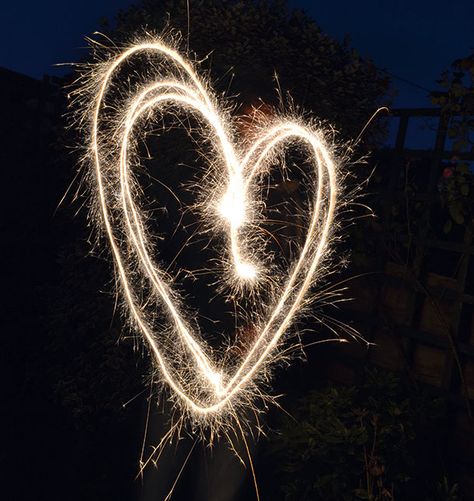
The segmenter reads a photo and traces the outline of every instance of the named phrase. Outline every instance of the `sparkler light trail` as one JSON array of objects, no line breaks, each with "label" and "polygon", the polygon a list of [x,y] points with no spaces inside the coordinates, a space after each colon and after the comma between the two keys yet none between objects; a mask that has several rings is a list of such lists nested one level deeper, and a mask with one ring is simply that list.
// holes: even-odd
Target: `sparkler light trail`
[{"label": "sparkler light trail", "polygon": [[[267,370],[278,356],[282,340],[307,302],[310,289],[325,266],[334,229],[340,189],[339,163],[322,130],[296,117],[283,116],[264,119],[250,138],[238,134],[229,110],[220,102],[192,63],[171,45],[157,37],[133,45],[96,66],[89,79],[78,91],[79,99],[87,104],[85,119],[89,133],[89,174],[96,211],[109,243],[115,266],[120,291],[134,328],[140,333],[175,403],[197,423],[218,423],[252,401]],[[192,117],[199,125],[199,134],[212,162],[203,171],[203,179],[213,179],[194,188],[205,192],[201,205],[203,221],[225,241],[220,263],[228,267],[222,275],[234,297],[249,296],[254,289],[267,290],[267,301],[252,318],[252,328],[257,334],[241,355],[229,348],[220,352],[208,345],[199,329],[198,319],[184,313],[187,309],[173,282],[158,262],[145,211],[141,202],[136,172],[140,162],[136,144],[147,123],[166,117]],[[289,269],[270,279],[266,270],[276,270],[271,253],[265,254],[256,230],[263,220],[262,186],[272,167],[291,148],[303,154],[312,167],[312,186],[308,189],[307,233],[299,254]],[[141,68],[141,76],[130,83],[132,72],[134,65]],[[162,324],[157,326],[157,311]]]}]

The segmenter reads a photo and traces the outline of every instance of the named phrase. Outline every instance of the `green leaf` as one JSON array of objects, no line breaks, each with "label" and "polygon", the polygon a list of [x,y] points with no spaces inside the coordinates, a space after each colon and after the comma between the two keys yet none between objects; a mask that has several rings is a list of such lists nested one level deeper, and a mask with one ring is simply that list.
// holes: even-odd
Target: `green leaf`
[{"label": "green leaf", "polygon": [[366,489],[360,488],[355,490],[354,491],[355,496],[359,499],[369,499],[368,494]]},{"label": "green leaf", "polygon": [[467,148],[467,146],[470,144],[465,139],[461,139],[454,142],[452,147],[453,151],[458,151],[456,152],[462,151]]},{"label": "green leaf", "polygon": [[450,219],[446,221],[443,227],[443,233],[446,234],[450,233],[450,232],[452,228],[452,220]]},{"label": "green leaf", "polygon": [[456,137],[458,132],[457,129],[458,128],[452,127],[448,130],[448,137],[450,138],[454,138]]},{"label": "green leaf", "polygon": [[464,216],[461,209],[461,205],[458,203],[454,203],[449,206],[449,212],[454,222],[460,225],[464,223]]}]

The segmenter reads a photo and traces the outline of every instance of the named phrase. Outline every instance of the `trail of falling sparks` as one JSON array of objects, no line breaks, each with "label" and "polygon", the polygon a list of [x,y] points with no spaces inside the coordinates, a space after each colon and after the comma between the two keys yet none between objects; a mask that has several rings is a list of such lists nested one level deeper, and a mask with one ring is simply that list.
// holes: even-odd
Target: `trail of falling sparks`
[{"label": "trail of falling sparks", "polygon": [[[90,156],[93,169],[92,183],[102,221],[110,246],[123,296],[133,322],[145,341],[162,376],[184,411],[196,418],[216,421],[251,399],[252,387],[272,360],[278,357],[279,343],[305,304],[308,292],[327,256],[338,203],[338,164],[321,130],[296,118],[274,118],[261,125],[251,142],[237,137],[229,113],[218,101],[192,64],[173,47],[157,38],[134,45],[102,64],[94,79],[83,92],[91,101],[89,119],[90,125]],[[250,291],[265,282],[266,259],[255,248],[255,228],[259,223],[257,190],[262,177],[268,175],[272,160],[290,146],[304,151],[313,168],[313,186],[310,192],[307,234],[299,255],[285,277],[281,277],[280,286],[256,323],[257,334],[239,361],[228,363],[229,357],[217,356],[206,343],[197,329],[184,317],[182,303],[172,286],[171,280],[152,256],[151,238],[148,234],[145,215],[137,200],[137,190],[133,170],[137,165],[136,142],[143,122],[170,113],[183,113],[194,116],[201,125],[199,131],[215,160],[210,167],[217,182],[212,186],[203,215],[212,227],[217,217],[220,222],[214,230],[225,236],[227,244],[222,263],[228,263],[229,271],[224,277],[235,290]],[[150,65],[146,81],[142,81],[130,93],[130,86],[121,93],[121,71],[139,57],[146,57]],[[149,312],[149,304],[156,304],[164,311],[169,329],[157,330]],[[140,284],[148,284],[151,292],[145,300],[141,296]]]}]

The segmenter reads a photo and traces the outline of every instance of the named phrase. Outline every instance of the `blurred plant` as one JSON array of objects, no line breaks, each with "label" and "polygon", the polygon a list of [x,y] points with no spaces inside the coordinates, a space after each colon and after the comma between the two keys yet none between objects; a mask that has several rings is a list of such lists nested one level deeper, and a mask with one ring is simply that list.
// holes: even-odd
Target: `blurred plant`
[{"label": "blurred plant", "polygon": [[443,476],[441,480],[435,485],[435,491],[432,497],[430,497],[430,500],[435,501],[459,501],[459,486],[457,483],[451,484],[447,476]]},{"label": "blurred plant", "polygon": [[474,53],[469,56],[456,60],[451,66],[450,70],[443,73],[438,83],[446,90],[432,92],[432,103],[441,106],[441,111],[449,116],[447,136],[452,142],[452,150],[454,155],[450,162],[445,164],[438,185],[441,196],[442,204],[448,209],[449,217],[444,226],[444,233],[450,233],[453,223],[461,225],[466,224],[472,227],[474,214],[473,199],[474,179],[472,168],[467,160],[462,160],[468,153],[474,153]]},{"label": "blurred plant", "polygon": [[444,233],[449,233],[453,227],[453,223],[460,225],[466,224],[472,226],[474,214],[473,209],[474,177],[468,163],[459,161],[457,157],[453,157],[452,161],[443,165],[442,175],[438,183],[438,188],[441,198],[442,207],[446,208],[449,214],[449,219],[447,219],[443,227]]},{"label": "blurred plant", "polygon": [[[365,499],[373,501],[382,501],[397,498],[406,499],[420,488],[417,472],[418,436],[429,424],[433,425],[440,419],[442,403],[399,379],[391,373],[376,369],[366,370],[362,384],[356,387],[330,387],[315,391],[303,398],[295,412],[296,421],[286,418],[283,423],[281,433],[270,445],[270,452],[276,455],[282,489],[287,500],[350,500]],[[437,480],[436,468],[430,465],[433,485]]]}]

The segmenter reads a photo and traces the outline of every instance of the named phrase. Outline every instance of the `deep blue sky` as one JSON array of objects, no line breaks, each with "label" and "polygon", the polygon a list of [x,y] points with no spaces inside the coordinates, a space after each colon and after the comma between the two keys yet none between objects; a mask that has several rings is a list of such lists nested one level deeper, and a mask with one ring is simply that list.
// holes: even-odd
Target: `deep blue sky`
[{"label": "deep blue sky", "polygon": [[[349,33],[353,45],[362,55],[371,57],[375,63],[395,75],[407,79],[427,88],[432,88],[441,71],[449,66],[453,59],[467,54],[474,45],[474,0],[468,0],[339,0],[290,0],[290,5],[304,8],[326,32],[338,39]],[[83,0],[79,2],[52,0],[10,1],[2,6],[0,20],[0,66],[40,78],[44,73],[61,75],[61,70],[54,67],[55,63],[74,61],[80,57],[84,46],[83,36],[91,33],[99,27],[98,20],[102,17],[112,18],[118,10],[132,4],[134,0]],[[429,105],[426,92],[399,80],[393,80],[399,94],[394,104],[398,106],[420,106]]]}]

